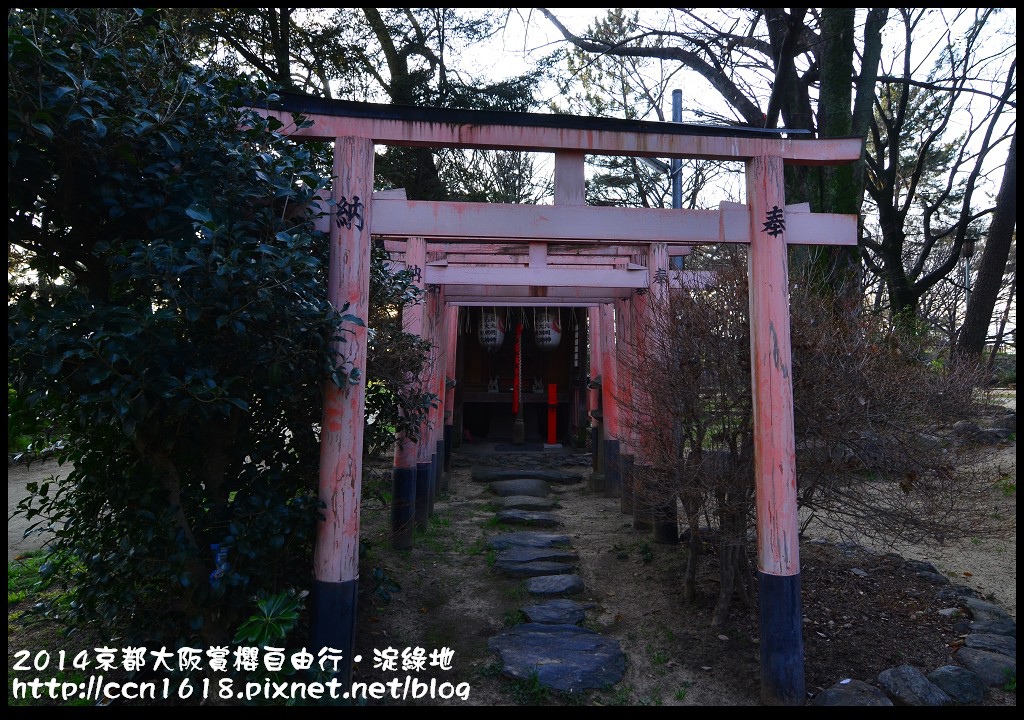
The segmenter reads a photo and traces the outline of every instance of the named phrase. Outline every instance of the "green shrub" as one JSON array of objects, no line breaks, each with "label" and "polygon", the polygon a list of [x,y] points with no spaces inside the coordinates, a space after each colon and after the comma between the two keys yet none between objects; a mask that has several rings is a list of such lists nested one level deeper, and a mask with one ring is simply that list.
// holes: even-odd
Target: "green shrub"
[{"label": "green shrub", "polygon": [[9,215],[9,241],[26,251],[25,262],[41,281],[12,288],[9,297],[9,385],[24,391],[24,407],[45,425],[67,429],[66,447],[58,453],[73,469],[26,500],[20,509],[30,520],[52,524],[59,555],[49,579],[75,589],[73,610],[59,612],[69,622],[98,624],[133,642],[224,642],[252,611],[251,598],[307,586],[318,504],[316,489],[321,384],[326,377],[343,386],[351,381],[331,350],[359,319],[331,307],[326,297],[326,234],[317,231],[309,203],[327,186],[308,150],[275,131],[281,124],[244,109],[250,99],[267,96],[269,88],[195,67],[176,51],[173,32],[154,12],[97,8],[12,10],[9,25]]}]

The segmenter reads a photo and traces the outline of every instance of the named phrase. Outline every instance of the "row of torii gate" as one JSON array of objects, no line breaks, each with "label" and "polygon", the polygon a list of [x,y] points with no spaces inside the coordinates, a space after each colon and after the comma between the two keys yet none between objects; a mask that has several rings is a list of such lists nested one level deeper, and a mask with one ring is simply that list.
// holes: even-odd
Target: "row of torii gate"
[{"label": "row of torii gate", "polygon": [[[783,164],[826,165],[858,161],[862,151],[861,138],[820,139],[784,136],[784,132],[554,115],[400,107],[283,94],[270,111],[294,140],[334,141],[334,209],[330,219],[329,299],[358,317],[367,317],[372,241],[381,238],[397,263],[419,269],[427,300],[404,318],[405,328],[430,340],[434,349],[428,386],[441,398],[417,444],[399,438],[395,453],[393,525],[397,545],[429,507],[443,474],[445,424],[451,424],[455,349],[459,306],[586,306],[591,327],[592,374],[600,375],[605,455],[642,451],[642,438],[628,437],[619,417],[623,395],[631,385],[616,357],[630,340],[631,318],[643,318],[649,298],[668,291],[669,284],[697,280],[670,271],[670,258],[697,244],[740,243],[748,246],[762,701],[767,704],[803,704],[805,698],[790,340],[787,244],[856,245],[857,216],[810,213],[806,206],[785,206]],[[350,681],[355,637],[365,376],[346,388],[325,384],[319,495],[326,508],[317,533],[311,601],[312,645],[343,651],[342,679]],[[400,192],[373,193],[375,144],[546,152],[554,153],[554,205],[413,201]],[[745,162],[746,204],[724,203],[717,211],[586,206],[584,191],[585,155],[736,161]],[[345,364],[357,368],[365,366],[367,328],[358,326],[349,340],[336,348]]]}]

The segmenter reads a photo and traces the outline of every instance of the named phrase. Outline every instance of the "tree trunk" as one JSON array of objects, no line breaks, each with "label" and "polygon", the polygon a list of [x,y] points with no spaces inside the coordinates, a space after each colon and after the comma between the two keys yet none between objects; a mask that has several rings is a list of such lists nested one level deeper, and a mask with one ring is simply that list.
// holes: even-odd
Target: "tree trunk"
[{"label": "tree trunk", "polygon": [[684,588],[684,600],[690,604],[696,600],[696,579],[699,557],[702,547],[699,530],[699,509],[697,503],[684,501],[684,510],[689,527],[688,552],[683,584]]},{"label": "tree trunk", "polygon": [[735,586],[737,553],[739,546],[735,543],[727,540],[723,535],[721,547],[719,551],[720,565],[720,590],[718,600],[713,612],[711,626],[721,626],[727,621]]},{"label": "tree trunk", "polygon": [[736,493],[719,493],[717,498],[719,519],[721,531],[721,545],[719,550],[720,566],[720,588],[719,597],[713,613],[711,624],[716,627],[725,623],[734,597],[738,595],[741,602],[748,607],[752,606],[753,597],[749,573],[749,564],[746,558],[746,536],[748,515],[744,508],[749,499],[741,492]]},{"label": "tree trunk", "polygon": [[[871,9],[864,31],[864,63],[855,85],[855,97],[851,108],[851,79],[854,75],[855,33],[855,12],[853,8],[823,8],[822,13],[822,36],[826,38],[821,55],[821,87],[818,108],[818,128],[820,138],[866,135],[870,114],[863,111],[873,97],[881,46],[881,26],[885,23],[886,9]],[[820,247],[813,250],[816,281],[838,301],[846,299],[845,305],[854,306],[860,295],[861,278],[859,249],[852,247]],[[864,195],[864,158],[857,163],[820,169],[820,205],[815,211],[859,215]]]},{"label": "tree trunk", "polygon": [[1016,273],[1015,270],[1010,279],[1008,297],[1003,311],[1000,318],[1000,322],[995,335],[987,366],[987,374],[991,376],[995,365],[995,361],[999,350],[1003,343],[1005,330],[1008,320],[1010,311],[1014,306],[1014,299],[1016,284]]},{"label": "tree trunk", "polygon": [[975,284],[968,307],[957,350],[962,357],[980,358],[984,348],[998,295],[1001,287],[1014,234],[1016,219],[1016,156],[1015,152],[1016,134],[1012,136],[1003,176]]}]

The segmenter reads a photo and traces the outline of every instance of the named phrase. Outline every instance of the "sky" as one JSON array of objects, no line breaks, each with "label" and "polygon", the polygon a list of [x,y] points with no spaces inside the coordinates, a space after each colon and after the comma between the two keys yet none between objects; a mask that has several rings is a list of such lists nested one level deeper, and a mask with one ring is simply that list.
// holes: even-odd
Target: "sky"
[{"label": "sky", "polygon": [[[532,8],[511,8],[504,29],[476,59],[482,73],[496,77],[507,77],[526,70],[539,58],[564,43],[562,36],[540,12]],[[722,116],[734,116],[717,93],[701,78],[692,73],[679,74],[684,95],[684,122],[708,122],[694,112],[706,108]],[[921,53],[912,59],[914,78],[926,79],[935,56],[925,57],[925,52],[944,45],[950,39],[959,40],[958,31],[947,36],[943,23],[934,21],[918,27],[913,36],[915,53]],[[592,21],[605,15],[609,8],[548,8],[571,32],[582,33]],[[883,72],[890,69],[896,75],[901,68],[892,66],[892,59],[905,41],[903,25],[895,15],[895,8],[883,32]],[[1005,143],[991,153],[989,164],[989,182],[981,188],[992,199],[998,190],[1006,155]],[[1016,41],[1016,8],[1002,8],[995,29],[1003,35],[995,40],[1005,45],[1007,36]],[[544,99],[558,96],[558,88],[550,85],[541,93]],[[981,98],[978,107],[972,108],[977,118],[989,101]],[[961,8],[942,9],[944,17],[952,19]],[[641,8],[642,15],[666,10],[660,8]],[[961,19],[962,23],[970,21],[972,13],[966,12]],[[862,8],[858,14],[858,22],[862,23],[866,10]],[[662,109],[666,117],[671,117],[671,108],[667,106]],[[858,38],[862,36],[863,28],[860,24],[857,29]],[[671,94],[666,92],[665,104],[670,103]],[[1009,116],[1015,123],[1015,109]],[[1015,326],[1015,312],[1010,324]]]}]

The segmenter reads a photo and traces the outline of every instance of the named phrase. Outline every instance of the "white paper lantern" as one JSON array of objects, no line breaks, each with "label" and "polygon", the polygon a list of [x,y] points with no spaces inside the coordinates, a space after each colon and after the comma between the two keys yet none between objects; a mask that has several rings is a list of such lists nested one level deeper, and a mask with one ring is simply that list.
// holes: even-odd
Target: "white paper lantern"
[{"label": "white paper lantern", "polygon": [[488,352],[492,352],[500,348],[504,342],[505,330],[505,326],[504,319],[496,313],[492,311],[483,311],[481,315],[478,334],[479,342]]},{"label": "white paper lantern", "polygon": [[545,311],[536,316],[534,335],[537,346],[545,350],[550,350],[555,348],[559,345],[562,333],[559,320],[555,315]]}]

